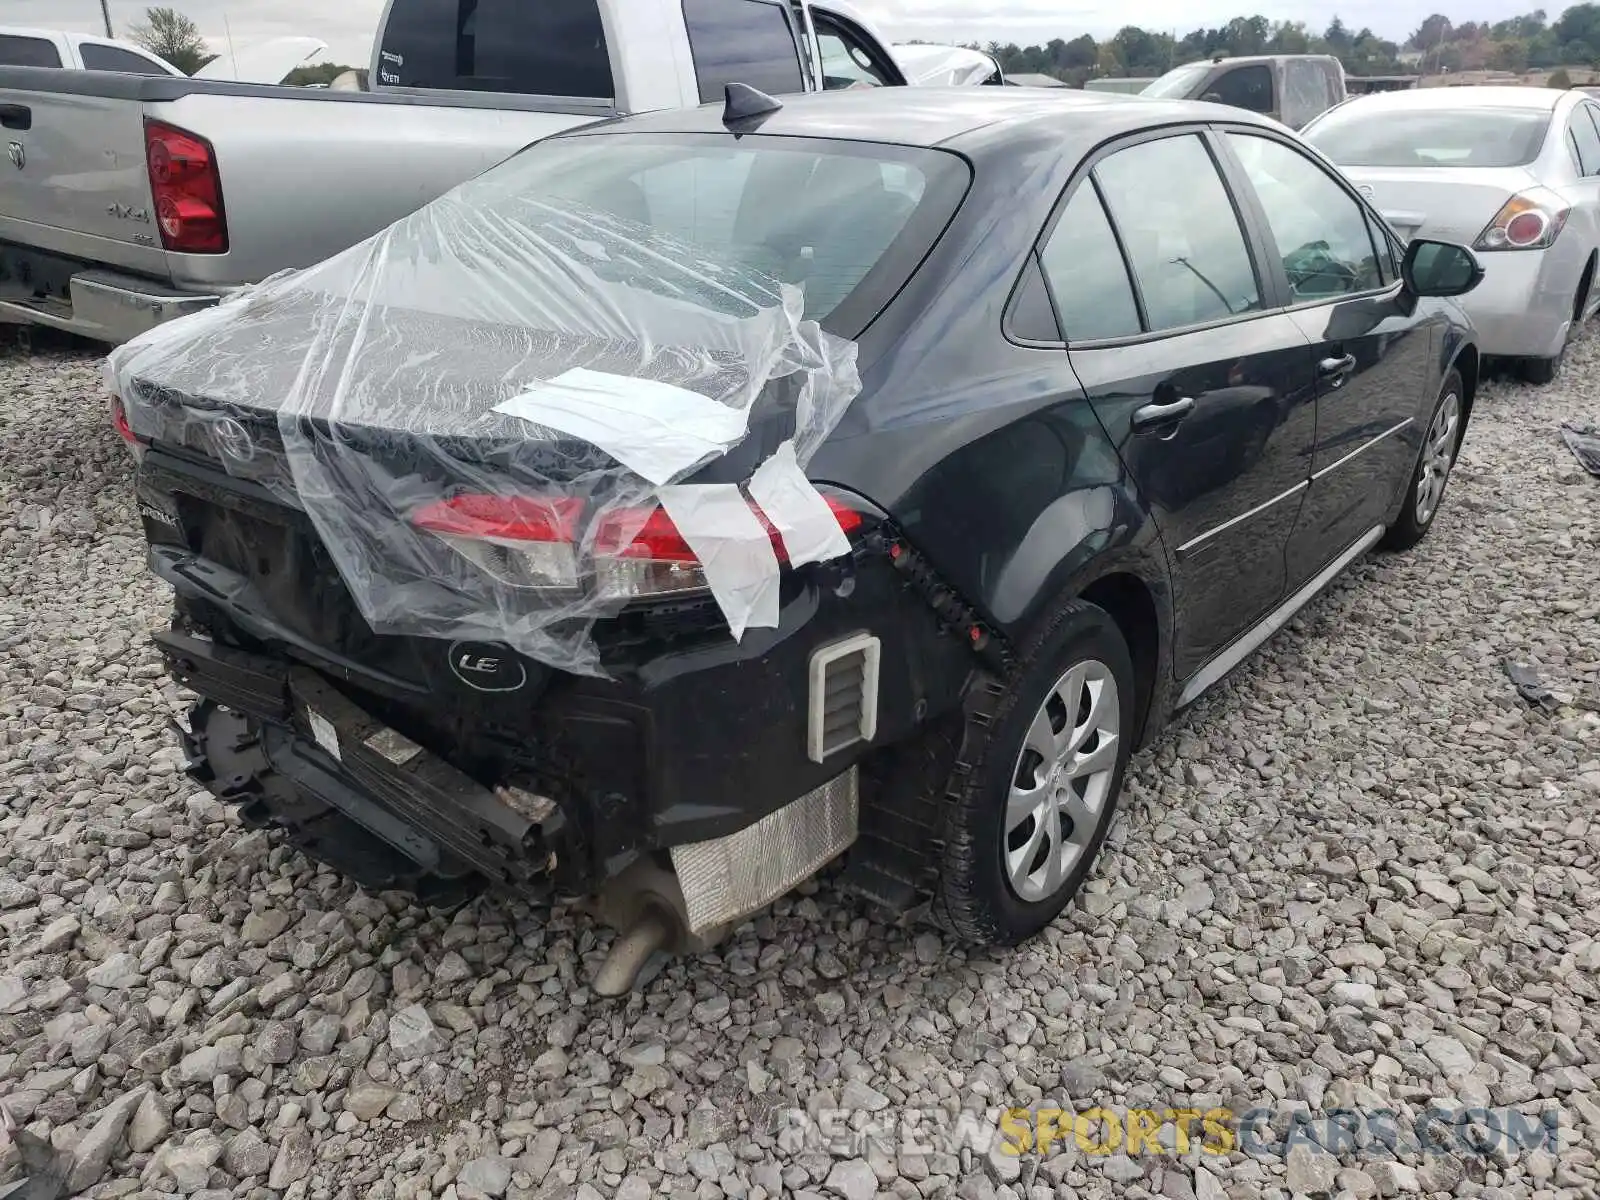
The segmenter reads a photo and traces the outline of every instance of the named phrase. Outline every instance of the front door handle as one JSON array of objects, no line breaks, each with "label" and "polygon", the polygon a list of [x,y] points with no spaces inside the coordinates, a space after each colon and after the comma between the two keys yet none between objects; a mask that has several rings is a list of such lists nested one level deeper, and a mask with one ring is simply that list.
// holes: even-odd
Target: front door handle
[{"label": "front door handle", "polygon": [[31,129],[32,119],[31,108],[18,104],[5,104],[0,106],[0,125],[7,129],[19,131],[27,131]]},{"label": "front door handle", "polygon": [[1195,400],[1190,397],[1183,397],[1169,402],[1146,404],[1134,412],[1132,419],[1132,426],[1136,431],[1161,426],[1171,427],[1189,415],[1195,407]]},{"label": "front door handle", "polygon": [[1321,360],[1319,364],[1319,375],[1324,379],[1331,381],[1334,386],[1339,386],[1344,380],[1355,368],[1357,364],[1356,357],[1352,354],[1347,354],[1341,357],[1331,357]]}]

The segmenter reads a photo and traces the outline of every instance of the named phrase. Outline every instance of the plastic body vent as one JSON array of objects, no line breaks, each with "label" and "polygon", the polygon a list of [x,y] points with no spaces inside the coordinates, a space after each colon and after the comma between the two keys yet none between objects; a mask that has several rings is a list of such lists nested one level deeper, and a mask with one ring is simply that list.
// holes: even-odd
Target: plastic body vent
[{"label": "plastic body vent", "polygon": [[814,762],[821,763],[845,748],[874,739],[877,731],[881,644],[878,638],[865,633],[817,649],[811,657],[808,735],[808,755]]}]

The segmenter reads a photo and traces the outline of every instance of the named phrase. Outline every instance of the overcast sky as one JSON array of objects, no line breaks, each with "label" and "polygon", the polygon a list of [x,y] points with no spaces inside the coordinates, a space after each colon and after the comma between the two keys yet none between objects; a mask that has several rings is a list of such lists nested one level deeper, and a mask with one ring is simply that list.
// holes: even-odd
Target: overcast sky
[{"label": "overcast sky", "polygon": [[[1043,42],[1057,36],[1069,38],[1085,32],[1102,38],[1126,23],[1184,32],[1202,24],[1221,24],[1233,16],[1264,12],[1276,19],[1300,19],[1320,28],[1337,12],[1352,29],[1367,25],[1386,37],[1402,40],[1432,11],[1445,11],[1454,21],[1501,19],[1538,6],[1531,0],[1523,6],[1486,0],[1337,0],[1336,6],[1307,0],[1145,0],[1127,7],[1094,5],[1085,0],[1009,0],[999,3],[966,0],[855,0],[855,7],[869,14],[892,40]],[[227,24],[236,43],[289,34],[314,35],[330,43],[330,58],[350,65],[367,65],[383,0],[163,0],[193,18],[207,36],[220,45]],[[99,0],[0,0],[0,23],[103,32]],[[118,34],[140,18],[150,0],[109,0]],[[1552,18],[1565,6],[1558,3],[1548,7]]]}]

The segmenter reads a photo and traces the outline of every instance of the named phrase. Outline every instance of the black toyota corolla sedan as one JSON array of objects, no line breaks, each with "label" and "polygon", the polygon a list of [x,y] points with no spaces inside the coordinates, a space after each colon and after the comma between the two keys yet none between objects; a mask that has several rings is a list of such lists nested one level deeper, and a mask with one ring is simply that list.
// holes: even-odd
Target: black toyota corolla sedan
[{"label": "black toyota corolla sedan", "polygon": [[1474,400],[1480,358],[1456,304],[1481,274],[1469,250],[1421,240],[1403,247],[1353,187],[1279,124],[1221,106],[1000,89],[882,90],[775,101],[737,88],[726,106],[617,121],[544,141],[346,255],[123,348],[113,360],[116,423],[135,450],[151,567],[176,589],[177,617],[158,639],[174,673],[202,697],[183,726],[193,772],[243,815],[371,888],[405,887],[442,903],[481,889],[597,897],[625,923],[655,903],[682,935],[724,927],[844,852],[846,884],[889,910],[929,912],[964,939],[1014,944],[1049,924],[1081,885],[1105,836],[1131,752],[1226,674],[1365,551],[1412,547],[1435,521]]}]

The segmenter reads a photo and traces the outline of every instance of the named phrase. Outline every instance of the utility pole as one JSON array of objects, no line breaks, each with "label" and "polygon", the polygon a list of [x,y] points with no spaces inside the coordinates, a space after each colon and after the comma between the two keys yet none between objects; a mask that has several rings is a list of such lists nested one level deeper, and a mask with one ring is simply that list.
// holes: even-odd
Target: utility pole
[{"label": "utility pole", "polygon": [[109,8],[109,0],[100,0],[106,33],[107,38],[115,37]]}]

